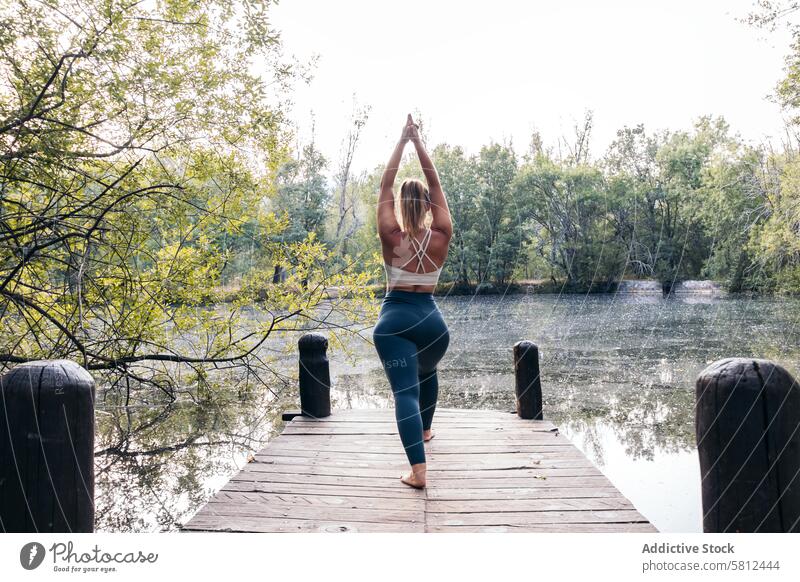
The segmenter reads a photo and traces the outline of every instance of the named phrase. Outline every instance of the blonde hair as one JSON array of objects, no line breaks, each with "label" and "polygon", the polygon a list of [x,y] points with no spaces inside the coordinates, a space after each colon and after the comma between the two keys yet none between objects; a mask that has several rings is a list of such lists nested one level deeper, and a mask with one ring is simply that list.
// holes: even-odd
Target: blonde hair
[{"label": "blonde hair", "polygon": [[417,179],[412,179],[403,180],[400,189],[400,214],[403,231],[415,236],[423,229],[430,202],[429,190],[423,182]]}]

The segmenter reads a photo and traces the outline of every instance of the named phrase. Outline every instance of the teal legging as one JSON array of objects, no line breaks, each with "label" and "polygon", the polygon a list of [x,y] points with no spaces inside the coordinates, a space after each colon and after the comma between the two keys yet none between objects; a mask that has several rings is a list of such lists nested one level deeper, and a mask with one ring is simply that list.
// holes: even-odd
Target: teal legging
[{"label": "teal legging", "polygon": [[384,297],[378,321],[373,332],[373,340],[387,376],[395,399],[395,414],[401,441],[405,449],[410,464],[424,463],[423,430],[430,429],[436,405],[438,393],[437,365],[445,353],[449,344],[449,334],[448,329],[431,293],[425,293],[391,290]]}]

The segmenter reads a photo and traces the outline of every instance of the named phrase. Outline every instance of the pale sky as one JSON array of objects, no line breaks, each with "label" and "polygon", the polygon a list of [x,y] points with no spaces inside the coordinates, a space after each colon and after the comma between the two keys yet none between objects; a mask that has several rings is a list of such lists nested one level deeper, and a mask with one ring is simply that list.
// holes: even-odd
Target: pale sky
[{"label": "pale sky", "polygon": [[647,129],[689,129],[694,119],[703,114],[723,115],[733,129],[747,140],[782,139],[780,108],[766,99],[782,76],[791,36],[782,28],[772,34],[738,22],[754,6],[754,0],[581,0],[537,1],[503,0],[480,1],[420,0],[283,0],[272,8],[272,24],[281,32],[285,52],[304,60],[314,54],[320,55],[311,85],[298,84],[294,97],[293,113],[303,144],[308,140],[313,110],[318,146],[334,166],[350,123],[354,100],[372,107],[354,162],[356,172],[386,162],[409,112],[422,114],[429,146],[445,141],[475,154],[484,143],[512,141],[518,154],[527,150],[533,128],[540,130],[547,145],[554,145],[560,136],[570,136],[587,109],[594,110],[592,157],[600,157],[620,127],[644,123]]}]

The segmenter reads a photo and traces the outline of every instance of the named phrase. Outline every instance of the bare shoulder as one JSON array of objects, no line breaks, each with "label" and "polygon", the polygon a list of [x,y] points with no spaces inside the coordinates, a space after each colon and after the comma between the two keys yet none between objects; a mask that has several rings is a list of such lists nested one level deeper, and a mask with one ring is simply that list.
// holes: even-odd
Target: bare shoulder
[{"label": "bare shoulder", "polygon": [[400,226],[397,220],[394,209],[394,196],[393,189],[389,186],[383,186],[380,193],[377,210],[377,224],[379,236],[383,242],[386,238],[398,237],[400,232]]},{"label": "bare shoulder", "polygon": [[391,264],[392,260],[398,257],[398,252],[402,247],[402,230],[386,229],[379,232],[380,237],[383,257],[386,262]]},{"label": "bare shoulder", "polygon": [[431,227],[431,237],[430,248],[436,255],[443,259],[446,257],[452,233],[445,230],[434,227]]},{"label": "bare shoulder", "polygon": [[430,229],[431,231],[431,240],[434,244],[438,243],[441,244],[448,245],[452,236],[452,229],[444,227],[439,227],[433,224]]},{"label": "bare shoulder", "polygon": [[392,224],[379,225],[379,236],[381,241],[384,246],[397,246],[402,238],[402,230],[396,222]]}]

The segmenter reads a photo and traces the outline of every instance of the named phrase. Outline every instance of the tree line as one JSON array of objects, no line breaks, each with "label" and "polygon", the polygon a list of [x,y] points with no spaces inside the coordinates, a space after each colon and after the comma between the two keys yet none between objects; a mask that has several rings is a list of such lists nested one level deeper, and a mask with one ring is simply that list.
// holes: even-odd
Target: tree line
[{"label": "tree line", "polygon": [[[610,291],[623,279],[658,280],[667,288],[684,279],[715,279],[729,291],[800,292],[800,217],[798,191],[797,150],[790,140],[777,152],[768,144],[748,144],[721,117],[703,116],[686,130],[649,132],[643,125],[621,128],[607,150],[597,158],[590,157],[592,116],[589,112],[571,141],[547,148],[541,135],[535,132],[526,151],[518,154],[511,145],[491,143],[469,156],[462,147],[443,143],[431,149],[453,217],[454,235],[442,279],[443,287],[454,289],[503,288],[530,279],[550,281],[552,289],[564,291]],[[369,256],[379,252],[373,213],[382,166],[349,179],[347,199],[351,201],[345,237],[340,237],[343,214],[323,174],[328,162],[311,144],[282,171],[274,204],[285,213],[292,238],[299,240],[311,235],[335,250],[334,256],[344,262],[354,255]],[[397,180],[419,174],[413,153],[404,158]],[[379,283],[382,275],[369,263],[374,282]],[[783,87],[788,100],[795,87]]]}]

